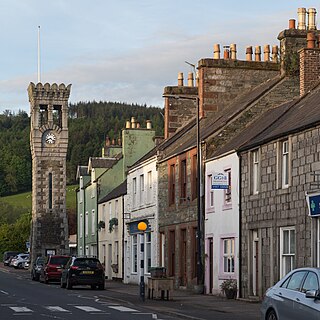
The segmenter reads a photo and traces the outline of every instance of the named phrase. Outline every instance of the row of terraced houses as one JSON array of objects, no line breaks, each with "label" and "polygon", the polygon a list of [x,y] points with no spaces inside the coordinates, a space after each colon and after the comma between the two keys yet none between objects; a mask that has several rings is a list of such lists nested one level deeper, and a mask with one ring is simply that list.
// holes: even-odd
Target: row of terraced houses
[{"label": "row of terraced houses", "polygon": [[[219,44],[214,46],[213,57],[198,60],[196,80],[190,72],[184,85],[183,74],[179,74],[177,86],[166,86],[163,93],[165,113],[164,139],[157,138],[150,122],[142,129],[134,118],[128,120],[120,141],[106,141],[100,157],[88,159],[88,165],[78,166],[77,213],[78,222],[77,247],[79,255],[96,255],[104,263],[107,279],[117,279],[127,283],[139,283],[141,274],[140,262],[144,260],[144,274],[147,279],[151,267],[165,267],[167,277],[173,277],[175,288],[197,288],[202,285],[206,294],[221,294],[220,285],[224,279],[237,279],[238,297],[261,298],[266,290],[291,269],[304,266],[320,266],[320,221],[317,215],[310,214],[306,198],[320,191],[320,183],[317,179],[320,169],[320,34],[316,27],[315,9],[299,8],[297,23],[291,18],[288,28],[278,34],[279,46],[246,47],[246,60],[238,60],[235,44],[221,52]],[[218,173],[227,178],[227,189],[212,189],[213,177]],[[142,232],[137,228],[140,221],[147,222],[147,230]],[[143,243],[145,252],[140,252]]]}]

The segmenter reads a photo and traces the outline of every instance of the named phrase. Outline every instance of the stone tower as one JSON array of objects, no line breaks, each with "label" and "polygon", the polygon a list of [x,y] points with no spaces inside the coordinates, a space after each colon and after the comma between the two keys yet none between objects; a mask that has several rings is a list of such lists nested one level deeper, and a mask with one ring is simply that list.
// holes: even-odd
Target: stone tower
[{"label": "stone tower", "polygon": [[63,84],[39,84],[30,83],[28,91],[30,106],[31,127],[30,130],[30,142],[32,158],[32,214],[31,237],[31,261],[33,262],[39,254],[43,256],[51,254],[69,254],[68,237],[68,225],[66,209],[66,158],[68,143],[68,100],[70,93],[71,85],[66,86]]}]

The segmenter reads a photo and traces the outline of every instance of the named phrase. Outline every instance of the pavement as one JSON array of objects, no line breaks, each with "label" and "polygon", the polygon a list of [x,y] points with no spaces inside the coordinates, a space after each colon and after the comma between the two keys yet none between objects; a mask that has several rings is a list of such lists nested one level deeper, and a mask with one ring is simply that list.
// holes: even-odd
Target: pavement
[{"label": "pavement", "polygon": [[144,302],[140,297],[138,285],[128,284],[124,284],[119,281],[114,281],[106,280],[106,289],[103,293],[99,293],[99,298],[113,299],[121,303],[125,302],[131,306],[138,305],[154,312],[170,315],[175,318],[198,320],[211,319],[238,319],[255,320],[259,319],[260,313],[260,302],[253,302],[236,299],[228,299],[223,296],[219,296],[198,294],[191,290],[182,289],[173,291],[172,300],[148,299],[147,294]]}]

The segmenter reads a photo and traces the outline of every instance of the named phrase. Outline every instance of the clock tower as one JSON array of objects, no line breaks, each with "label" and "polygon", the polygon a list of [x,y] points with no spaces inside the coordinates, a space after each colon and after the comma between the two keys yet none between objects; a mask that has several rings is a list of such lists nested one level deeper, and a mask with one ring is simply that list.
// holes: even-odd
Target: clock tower
[{"label": "clock tower", "polygon": [[39,254],[43,256],[51,254],[69,254],[68,237],[68,223],[66,209],[66,158],[68,143],[68,100],[70,93],[71,85],[66,86],[63,84],[39,84],[30,83],[28,91],[30,106],[31,127],[30,130],[30,141],[32,160],[32,214],[31,237],[31,261],[33,262]]}]

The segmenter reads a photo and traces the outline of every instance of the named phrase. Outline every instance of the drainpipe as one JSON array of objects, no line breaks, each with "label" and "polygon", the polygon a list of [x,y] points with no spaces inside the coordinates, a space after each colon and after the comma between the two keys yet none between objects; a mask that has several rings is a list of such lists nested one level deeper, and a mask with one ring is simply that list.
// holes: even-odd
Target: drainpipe
[{"label": "drainpipe", "polygon": [[122,279],[124,282],[124,229],[125,231],[124,224],[124,212],[125,214],[124,205],[124,194],[122,197],[122,245],[121,243],[122,247],[122,258],[121,256],[122,260]]},{"label": "drainpipe", "polygon": [[97,243],[97,257],[99,260],[99,236],[98,231],[99,233],[98,226],[98,204],[99,190],[98,186],[99,182],[97,180],[96,185],[96,233],[97,241],[96,239]]},{"label": "drainpipe", "polygon": [[239,290],[239,297],[242,297],[242,261],[241,263],[242,257],[242,252],[241,248],[242,238],[242,223],[241,225],[242,218],[242,207],[241,203],[242,195],[242,190],[241,179],[242,175],[241,164],[241,157],[238,153],[239,161],[239,175],[240,179],[239,180],[239,235],[238,239],[239,247],[239,252],[238,254],[239,258],[238,263],[239,273],[239,282],[238,286]]}]

